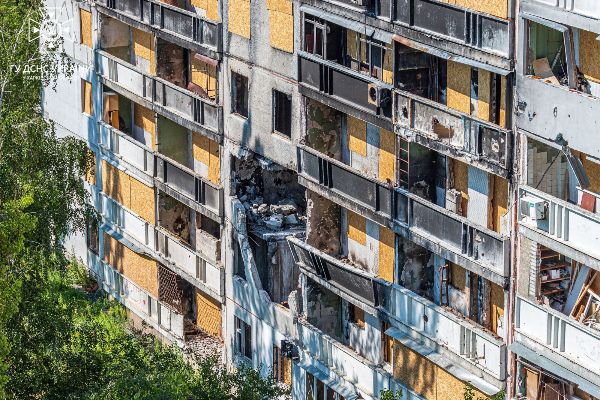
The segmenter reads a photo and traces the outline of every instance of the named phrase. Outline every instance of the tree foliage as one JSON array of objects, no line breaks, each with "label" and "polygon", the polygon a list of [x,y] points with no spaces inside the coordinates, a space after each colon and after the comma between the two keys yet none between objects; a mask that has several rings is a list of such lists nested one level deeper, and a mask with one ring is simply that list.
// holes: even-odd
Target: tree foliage
[{"label": "tree foliage", "polygon": [[[62,243],[67,233],[82,229],[92,210],[85,207],[85,192],[81,178],[91,165],[84,143],[72,138],[57,138],[51,122],[45,120],[39,106],[42,87],[53,82],[59,71],[69,71],[68,63],[53,43],[46,44],[46,51],[39,52],[39,43],[28,39],[30,21],[41,23],[44,14],[40,0],[0,0],[0,399],[79,399],[100,400],[123,399],[221,399],[258,400],[274,398],[283,393],[271,378],[264,378],[255,370],[243,368],[236,372],[229,372],[212,359],[197,361],[197,368],[192,368],[177,349],[165,347],[148,335],[134,334],[126,329],[126,314],[123,307],[101,296],[92,298],[76,286],[85,275],[65,254]],[[25,65],[29,70],[46,71],[41,75],[25,74]]]}]

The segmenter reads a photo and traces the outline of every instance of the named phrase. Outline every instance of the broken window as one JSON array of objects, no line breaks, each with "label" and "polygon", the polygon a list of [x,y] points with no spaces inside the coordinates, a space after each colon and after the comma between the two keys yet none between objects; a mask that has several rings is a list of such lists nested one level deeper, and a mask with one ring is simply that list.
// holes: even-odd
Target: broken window
[{"label": "broken window", "polygon": [[189,139],[190,133],[188,129],[172,121],[171,119],[158,115],[156,120],[158,139],[157,149],[160,154],[165,156],[179,164],[187,167],[191,167],[191,153],[189,145]]},{"label": "broken window", "polygon": [[274,345],[273,348],[273,378],[277,381],[285,384],[291,387],[292,381],[292,359],[283,355],[282,350],[278,346]]},{"label": "broken window", "polygon": [[234,275],[246,280],[245,267],[244,260],[242,256],[241,251],[237,237],[234,237],[233,243],[234,249],[234,272],[233,270]]},{"label": "broken window", "polygon": [[220,226],[219,222],[215,221],[212,219],[199,213],[196,213],[196,219],[197,227],[214,238],[220,239]]},{"label": "broken window", "polygon": [[307,320],[309,323],[325,333],[341,342],[343,341],[342,332],[343,321],[342,320],[342,299],[336,294],[320,285],[311,279],[307,279]]},{"label": "broken window", "polygon": [[291,95],[275,90],[273,90],[272,99],[273,111],[272,109],[273,121],[273,131],[284,135],[291,138],[292,109]]},{"label": "broken window", "polygon": [[442,59],[421,51],[396,42],[395,73],[395,86],[399,89],[444,104],[446,103],[445,97],[446,89],[446,60]]},{"label": "broken window", "polygon": [[133,63],[132,56],[130,52],[130,40],[131,38],[130,27],[126,24],[116,19],[108,17],[100,13],[99,15],[101,27],[100,32],[100,47],[109,54],[122,60],[128,63]]},{"label": "broken window", "polygon": [[582,390],[575,384],[553,374],[521,358],[517,362],[518,369],[517,376],[516,394],[517,398],[525,400],[552,400],[575,399],[596,400],[596,397],[590,395]]},{"label": "broken window", "polygon": [[188,85],[188,77],[189,71],[188,66],[190,65],[189,56],[189,50],[172,43],[163,40],[159,38],[157,42],[157,56],[158,60],[157,65],[156,75],[161,78],[173,84],[186,89]]},{"label": "broken window", "polygon": [[393,355],[393,338],[385,333],[390,327],[389,323],[383,321],[381,333],[382,337],[383,361],[383,362],[387,364],[391,364]]},{"label": "broken window", "polygon": [[345,65],[354,70],[386,82],[392,83],[392,57],[393,51],[391,45],[378,40],[372,39],[363,34],[355,32],[350,30],[346,30],[346,56]]},{"label": "broken window", "polygon": [[98,224],[97,220],[93,218],[89,218],[86,225],[86,240],[87,248],[95,254],[98,255],[99,253],[99,241]]},{"label": "broken window", "polygon": [[348,303],[348,310],[349,322],[353,324],[354,324],[361,329],[365,329],[365,311],[351,303]]},{"label": "broken window", "polygon": [[433,301],[434,275],[433,254],[424,248],[417,245],[411,241],[400,238],[397,245],[398,247],[399,284],[421,296]]},{"label": "broken window", "polygon": [[248,105],[248,97],[249,93],[248,78],[238,73],[233,72],[231,73],[232,91],[231,95],[232,97],[232,112],[246,118],[248,117],[249,108]]},{"label": "broken window", "polygon": [[[546,82],[558,85],[568,85],[568,68],[565,44],[569,45],[569,36],[566,28],[557,24],[553,27],[548,26],[534,21],[528,21],[527,26],[528,42],[527,69],[526,74],[536,76],[542,79]],[[562,28],[562,30],[556,29],[557,28]]]},{"label": "broken window", "polygon": [[304,51],[319,57],[339,63],[343,63],[342,58],[343,39],[342,34],[344,29],[339,26],[318,18],[305,14],[304,21],[304,38],[303,47]]},{"label": "broken window", "polygon": [[190,245],[190,228],[191,212],[190,208],[186,206],[172,197],[162,192],[159,192],[159,226],[172,233],[188,245]]},{"label": "broken window", "polygon": [[176,273],[158,263],[158,287],[159,301],[165,303],[181,314],[195,325],[196,319],[193,305],[194,291],[193,287]]},{"label": "broken window", "polygon": [[92,85],[89,81],[82,79],[81,82],[81,96],[82,112],[88,115],[93,116],[93,100]]},{"label": "broken window", "polygon": [[344,397],[326,385],[320,380],[310,373],[306,371],[306,400],[344,400]]},{"label": "broken window", "polygon": [[218,88],[217,75],[218,77],[217,66],[217,61],[195,52],[190,61],[191,65],[191,74],[187,89],[202,97],[214,100],[216,99]]},{"label": "broken window", "polygon": [[252,329],[250,325],[236,316],[234,316],[235,342],[235,350],[237,354],[246,358],[252,361]]}]

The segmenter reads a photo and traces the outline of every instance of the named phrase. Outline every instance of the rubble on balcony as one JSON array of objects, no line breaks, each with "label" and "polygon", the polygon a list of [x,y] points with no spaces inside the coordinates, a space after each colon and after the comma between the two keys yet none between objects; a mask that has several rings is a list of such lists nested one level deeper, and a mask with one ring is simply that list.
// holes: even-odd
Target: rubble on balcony
[{"label": "rubble on balcony", "polygon": [[246,210],[249,224],[252,225],[252,230],[257,230],[265,232],[296,228],[304,226],[306,220],[305,211],[304,188],[298,184],[296,173],[275,164],[268,160],[250,154],[244,159],[236,159],[235,163],[236,177],[236,195]]},{"label": "rubble on balcony", "polygon": [[159,225],[167,230],[189,245],[191,242],[191,237],[190,233],[191,229],[190,224],[190,214],[191,210],[186,206],[173,198],[161,192],[159,194]]}]

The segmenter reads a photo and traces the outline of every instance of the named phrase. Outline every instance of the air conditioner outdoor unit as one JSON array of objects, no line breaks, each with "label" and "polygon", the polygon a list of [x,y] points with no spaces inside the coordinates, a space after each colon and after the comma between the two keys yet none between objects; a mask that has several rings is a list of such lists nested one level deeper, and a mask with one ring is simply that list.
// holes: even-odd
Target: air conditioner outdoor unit
[{"label": "air conditioner outdoor unit", "polygon": [[368,0],[350,0],[350,2],[358,6],[367,6],[368,4]]},{"label": "air conditioner outdoor unit", "polygon": [[541,199],[533,197],[527,196],[521,197],[520,203],[521,215],[527,217],[533,221],[543,220],[547,218],[547,213],[548,203]]},{"label": "air conditioner outdoor unit", "polygon": [[383,87],[375,83],[368,83],[368,100],[369,104],[372,104],[378,107],[384,106],[391,98],[391,92],[389,88]]}]

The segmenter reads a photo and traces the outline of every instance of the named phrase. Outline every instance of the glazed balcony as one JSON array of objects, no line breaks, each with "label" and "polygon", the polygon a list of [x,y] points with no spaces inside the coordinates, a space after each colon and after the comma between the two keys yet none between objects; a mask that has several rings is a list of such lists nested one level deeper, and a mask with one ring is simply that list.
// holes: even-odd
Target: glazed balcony
[{"label": "glazed balcony", "polygon": [[96,3],[100,12],[128,23],[144,30],[152,32],[165,39],[198,51],[214,59],[219,59],[222,43],[222,33],[221,24],[210,21],[192,12],[165,3],[158,0],[100,0]]}]

